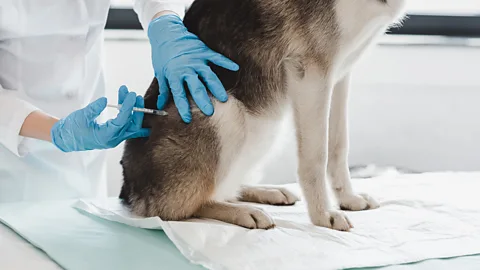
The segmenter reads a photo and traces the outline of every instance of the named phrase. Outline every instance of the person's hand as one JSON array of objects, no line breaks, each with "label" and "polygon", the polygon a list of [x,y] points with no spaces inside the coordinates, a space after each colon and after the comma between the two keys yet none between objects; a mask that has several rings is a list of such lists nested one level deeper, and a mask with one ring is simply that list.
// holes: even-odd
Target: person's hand
[{"label": "person's hand", "polygon": [[98,99],[82,109],[76,111],[54,124],[51,130],[52,143],[65,152],[112,148],[117,146],[124,140],[132,138],[145,137],[149,135],[149,129],[142,128],[143,117],[143,113],[137,112],[133,112],[133,107],[144,107],[144,101],[142,97],[137,95],[133,92],[128,92],[127,87],[123,86],[119,89],[118,102],[122,105],[116,118],[109,120],[105,123],[101,124],[97,123],[95,119],[100,115],[107,105],[107,99],[104,97]]},{"label": "person's hand", "polygon": [[207,115],[213,115],[214,109],[205,87],[206,86],[216,99],[222,102],[226,102],[228,98],[227,94],[221,82],[208,65],[209,62],[232,71],[236,71],[240,68],[238,65],[222,55],[211,50],[195,35],[188,32],[181,19],[175,15],[164,15],[153,20],[148,27],[148,35],[152,50],[152,62],[156,77],[159,83],[159,93],[157,104],[158,109],[163,109],[168,100],[170,89],[173,97],[174,102],[184,122],[189,123],[192,118],[184,84],[186,84],[192,95],[193,99],[201,111]]}]

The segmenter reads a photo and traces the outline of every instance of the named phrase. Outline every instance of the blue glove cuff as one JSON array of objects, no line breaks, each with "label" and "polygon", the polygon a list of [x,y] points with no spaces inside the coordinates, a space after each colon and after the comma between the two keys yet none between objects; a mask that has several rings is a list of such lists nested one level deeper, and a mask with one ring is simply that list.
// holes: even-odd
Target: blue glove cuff
[{"label": "blue glove cuff", "polygon": [[50,131],[51,138],[52,142],[57,148],[63,152],[70,152],[63,146],[61,146],[62,139],[61,138],[61,132],[59,132],[59,130],[63,124],[64,119],[61,119],[53,125]]}]

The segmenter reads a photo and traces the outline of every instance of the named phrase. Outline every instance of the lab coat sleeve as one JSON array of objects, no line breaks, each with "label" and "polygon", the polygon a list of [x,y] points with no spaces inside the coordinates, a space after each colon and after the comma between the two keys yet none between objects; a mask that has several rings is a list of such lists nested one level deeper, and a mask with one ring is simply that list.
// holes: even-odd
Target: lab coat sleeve
[{"label": "lab coat sleeve", "polygon": [[22,149],[21,144],[22,146],[23,137],[19,135],[22,126],[28,115],[34,111],[38,110],[35,106],[10,94],[11,91],[4,89],[0,84],[0,144],[19,157],[26,155],[26,151]]},{"label": "lab coat sleeve", "polygon": [[172,11],[178,14],[182,20],[185,13],[186,3],[189,0],[134,0],[134,9],[138,16],[144,30],[146,31],[148,30],[148,26],[151,21],[156,14],[162,11]]}]

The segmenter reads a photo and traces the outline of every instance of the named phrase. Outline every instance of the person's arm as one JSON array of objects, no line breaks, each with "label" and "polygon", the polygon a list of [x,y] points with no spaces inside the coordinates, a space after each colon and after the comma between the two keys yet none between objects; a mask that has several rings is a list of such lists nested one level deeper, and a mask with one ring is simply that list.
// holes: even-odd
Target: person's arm
[{"label": "person's arm", "polygon": [[[14,91],[5,89],[0,84],[0,144],[13,153],[18,156],[22,156],[26,154],[21,147],[23,139],[20,135],[22,127],[25,121],[33,112],[38,111],[38,108],[23,100],[17,98],[13,95]],[[26,130],[30,130],[29,125]],[[33,121],[27,121],[30,123]],[[37,134],[43,137],[43,135]]]},{"label": "person's arm", "polygon": [[42,112],[32,105],[25,101],[17,98],[0,86],[0,143],[18,156],[24,156],[28,150],[20,147],[24,137],[32,138],[51,142],[62,151],[66,152],[113,148],[126,139],[144,137],[148,136],[150,131],[142,127],[143,113],[139,112],[133,112],[134,107],[144,108],[144,99],[130,91],[123,85],[119,90],[119,102],[122,106],[116,118],[108,120],[105,124],[96,123],[96,119],[106,107],[107,103],[106,97],[100,98],[83,108],[73,112],[64,118],[58,119]]},{"label": "person's arm", "polygon": [[59,119],[55,118],[44,113],[40,111],[34,111],[28,115],[24,122],[20,130],[20,136],[27,137],[47,141],[52,142],[51,134],[51,130],[55,123],[59,121]]}]

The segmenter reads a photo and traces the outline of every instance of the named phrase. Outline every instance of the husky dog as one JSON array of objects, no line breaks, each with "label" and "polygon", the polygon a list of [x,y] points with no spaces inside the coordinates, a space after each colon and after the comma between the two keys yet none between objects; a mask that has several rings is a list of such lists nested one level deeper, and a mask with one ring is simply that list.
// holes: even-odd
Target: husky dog
[{"label": "husky dog", "polygon": [[[294,194],[283,188],[247,186],[254,180],[246,177],[249,172],[257,168],[272,145],[283,118],[290,112],[295,122],[298,151],[298,176],[308,208],[309,216],[313,224],[347,232],[352,226],[345,213],[336,209],[330,202],[327,188],[331,187],[341,209],[357,211],[375,208],[379,205],[368,195],[355,193],[351,186],[347,160],[348,153],[347,98],[352,66],[370,45],[394,23],[401,19],[405,0],[195,0],[184,18],[184,25],[211,48],[238,63],[241,69],[235,72],[211,66],[229,93],[229,100],[224,104],[213,99],[215,111],[211,117],[204,116],[197,107],[192,108],[192,121],[189,125],[182,122],[172,101],[164,108],[170,115],[166,117],[145,115],[144,126],[152,129],[150,137],[127,140],[122,160],[124,182],[120,196],[133,213],[143,216],[158,216],[164,220],[181,220],[191,218],[209,218],[253,229],[268,229],[274,227],[274,222],[270,216],[261,210],[248,205],[234,203],[240,201],[279,205],[292,205],[299,199]],[[145,96],[146,108],[155,108],[159,89],[158,82],[154,79]],[[190,96],[190,104],[194,104]]]}]

